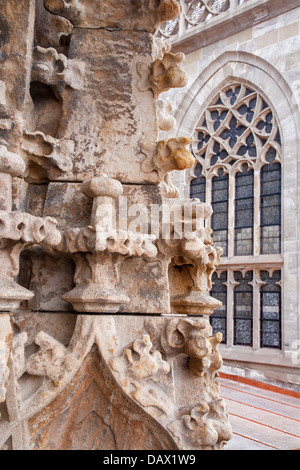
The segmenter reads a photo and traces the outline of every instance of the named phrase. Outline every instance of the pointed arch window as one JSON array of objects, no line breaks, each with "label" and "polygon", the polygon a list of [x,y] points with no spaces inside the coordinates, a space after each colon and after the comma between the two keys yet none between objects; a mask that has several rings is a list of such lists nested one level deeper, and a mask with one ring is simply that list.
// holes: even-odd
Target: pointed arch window
[{"label": "pointed arch window", "polygon": [[[214,244],[223,247],[222,273],[228,267],[227,274],[233,284],[227,283],[227,288],[232,290],[232,307],[228,303],[227,313],[232,319],[225,324],[230,328],[230,334],[225,335],[228,344],[268,347],[265,332],[267,324],[260,307],[269,295],[263,295],[263,282],[257,281],[257,269],[261,267],[262,259],[266,270],[273,269],[278,260],[279,273],[282,263],[278,256],[281,252],[281,141],[279,128],[275,114],[267,100],[254,86],[242,81],[230,80],[214,97],[200,117],[195,129],[193,149],[197,162],[193,171],[190,192],[190,196],[212,205],[214,214],[206,222],[213,230]],[[236,280],[239,271],[247,267],[246,279]],[[280,331],[281,317],[278,318],[271,327]],[[280,347],[280,341],[274,341],[272,347]],[[246,298],[251,303],[246,306],[241,303]],[[240,284],[246,289],[239,294]],[[241,312],[247,312],[248,317],[243,318]],[[248,281],[251,273],[254,280]],[[259,342],[260,333],[263,339]]]}]

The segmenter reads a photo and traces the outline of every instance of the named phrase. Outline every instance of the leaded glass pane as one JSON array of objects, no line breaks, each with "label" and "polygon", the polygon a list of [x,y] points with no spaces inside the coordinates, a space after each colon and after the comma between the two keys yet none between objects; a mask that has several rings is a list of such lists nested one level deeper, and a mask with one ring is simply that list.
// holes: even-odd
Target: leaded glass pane
[{"label": "leaded glass pane", "polygon": [[252,337],[253,315],[253,292],[252,287],[249,283],[253,280],[253,272],[247,272],[244,278],[241,272],[234,272],[234,278],[239,284],[235,287],[234,298],[234,345],[252,346]]},{"label": "leaded glass pane", "polygon": [[239,319],[235,319],[235,345],[248,346],[252,346],[252,320]]},{"label": "leaded glass pane", "polygon": [[248,171],[247,165],[243,165],[242,172],[236,175],[236,189],[235,212],[235,256],[249,255],[253,254],[253,235],[254,195],[254,179],[252,170]]},{"label": "leaded glass pane", "polygon": [[224,175],[222,170],[221,170],[218,177],[213,177],[212,188],[212,206],[213,210],[212,221],[213,236],[214,238],[215,244],[223,248],[223,255],[227,257],[228,247],[228,175]]},{"label": "leaded glass pane", "polygon": [[227,316],[227,286],[223,284],[227,283],[227,272],[222,272],[219,278],[216,272],[212,276],[213,287],[211,291],[211,296],[221,301],[223,305],[217,309],[215,309],[214,313],[210,317],[210,321],[213,329],[213,333],[222,332],[222,343],[226,343],[226,338]]},{"label": "leaded glass pane", "polygon": [[217,333],[218,332],[222,333],[222,339],[221,343],[226,344],[226,319],[224,318],[215,317],[211,317],[210,321],[213,329],[213,334]]},{"label": "leaded glass pane", "polygon": [[281,252],[281,171],[281,165],[273,162],[263,167],[261,171],[261,254],[275,254]]},{"label": "leaded glass pane", "polygon": [[206,188],[206,180],[204,176],[200,176],[202,175],[202,166],[198,163],[196,166],[195,170],[194,170],[196,178],[191,181],[190,192],[190,197],[192,198],[196,198],[200,199],[201,202],[205,202]]},{"label": "leaded glass pane", "polygon": [[281,348],[280,339],[280,324],[273,321],[263,321],[262,324],[262,332],[261,330],[262,338],[262,342],[261,347],[266,347],[279,349]]},{"label": "leaded glass pane", "polygon": [[261,288],[261,347],[281,348],[281,289],[280,282],[281,274],[279,270],[273,273],[272,278],[267,271],[261,271],[260,275],[262,280],[265,284]]}]

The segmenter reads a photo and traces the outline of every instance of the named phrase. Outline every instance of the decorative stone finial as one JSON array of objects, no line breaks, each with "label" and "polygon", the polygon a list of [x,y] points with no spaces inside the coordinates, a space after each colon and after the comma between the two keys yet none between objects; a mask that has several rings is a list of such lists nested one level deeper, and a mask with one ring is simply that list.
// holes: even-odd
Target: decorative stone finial
[{"label": "decorative stone finial", "polygon": [[114,179],[109,178],[108,176],[103,174],[103,175],[89,179],[82,183],[81,190],[83,194],[90,198],[107,197],[116,199],[123,194],[123,189],[122,184],[118,181]]},{"label": "decorative stone finial", "polygon": [[94,225],[101,224],[102,229],[111,229],[113,225],[112,217],[113,205],[113,199],[116,199],[123,194],[123,188],[120,182],[111,178],[104,174],[100,175],[102,176],[95,177],[85,181],[82,185],[81,188],[82,193],[88,197],[93,199],[93,204],[91,218],[91,224]]},{"label": "decorative stone finial", "polygon": [[12,202],[11,189],[12,177],[23,176],[26,166],[24,161],[18,154],[10,152],[7,149],[5,145],[0,145],[0,210],[10,211]]},{"label": "decorative stone finial", "polygon": [[4,173],[9,175],[13,177],[18,176],[23,176],[26,168],[24,160],[17,154],[8,151],[4,145],[0,145],[0,173]]}]

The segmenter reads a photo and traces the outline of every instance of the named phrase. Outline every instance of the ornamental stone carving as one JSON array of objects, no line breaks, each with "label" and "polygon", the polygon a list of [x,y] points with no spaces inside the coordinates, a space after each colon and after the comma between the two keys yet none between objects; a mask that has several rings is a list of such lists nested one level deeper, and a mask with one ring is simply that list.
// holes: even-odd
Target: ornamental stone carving
[{"label": "ornamental stone carving", "polygon": [[83,1],[75,0],[70,1],[64,0],[45,0],[45,7],[51,12],[68,18],[74,26],[84,28],[111,28],[147,30],[154,32],[159,25],[164,22],[176,18],[180,12],[180,8],[176,0],[161,0],[157,1],[149,0],[144,0],[140,2],[122,0],[117,2],[110,0],[105,0],[100,3],[100,0],[81,0]]},{"label": "ornamental stone carving", "polygon": [[146,173],[151,173],[158,176],[156,180],[160,182],[167,173],[174,170],[183,170],[194,166],[195,160],[193,156],[186,147],[190,145],[193,141],[193,138],[184,137],[179,138],[174,138],[167,140],[160,141],[155,144],[143,144],[142,151],[147,157],[151,157],[142,163],[142,167]]},{"label": "ornamental stone carving", "polygon": [[281,146],[278,124],[272,110],[258,91],[254,90],[248,85],[231,80],[218,94],[207,108],[205,115],[201,116],[195,131],[195,155],[202,167],[202,174],[207,177],[216,175],[221,167],[226,173],[233,174],[241,171],[242,165],[247,163],[248,167],[258,171],[263,165],[268,164],[270,155],[276,151],[275,162],[280,162]]},{"label": "ornamental stone carving", "polygon": [[184,54],[172,54],[170,45],[153,37],[160,24],[178,17],[181,8],[176,0],[100,0],[6,0],[0,7],[5,29],[1,49],[0,114],[0,449],[25,450],[114,450],[136,450],[222,449],[231,435],[225,404],[219,395],[218,372],[223,362],[218,349],[222,334],[213,334],[208,317],[220,303],[210,295],[212,273],[220,261],[220,249],[214,247],[211,232],[203,223],[211,214],[211,207],[196,200],[182,200],[172,181],[172,171],[191,168],[195,161],[190,149],[192,137],[159,138],[159,131],[168,132],[174,125],[170,106],[158,101],[159,95],[170,88],[186,86],[187,77],[182,68]]},{"label": "ornamental stone carving", "polygon": [[61,238],[60,232],[56,228],[56,220],[51,218],[38,218],[26,213],[0,211],[0,259],[2,268],[0,275],[0,310],[5,311],[17,308],[22,300],[28,300],[33,297],[33,294],[17,284],[13,279],[19,274],[19,257],[22,250],[26,247],[35,244],[40,243],[51,246],[56,245],[60,242]]},{"label": "ornamental stone carving", "polygon": [[9,375],[9,371],[8,364],[11,352],[12,346],[12,340],[13,334],[11,326],[10,319],[9,315],[0,314],[0,326],[1,324],[0,337],[0,402],[5,401],[6,397],[6,383]]}]

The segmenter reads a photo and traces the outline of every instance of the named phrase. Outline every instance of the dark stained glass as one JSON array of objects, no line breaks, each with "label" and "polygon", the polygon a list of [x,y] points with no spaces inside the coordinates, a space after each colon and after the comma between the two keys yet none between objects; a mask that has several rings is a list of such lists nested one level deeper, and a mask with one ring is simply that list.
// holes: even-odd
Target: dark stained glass
[{"label": "dark stained glass", "polygon": [[232,118],[229,124],[229,129],[224,130],[221,135],[221,138],[225,140],[229,139],[228,140],[230,146],[232,149],[237,142],[238,138],[239,137],[245,132],[246,128],[246,127],[241,124],[238,124],[237,118],[233,117]]},{"label": "dark stained glass", "polygon": [[214,145],[213,150],[214,154],[211,159],[210,164],[213,165],[218,162],[219,157],[222,161],[223,160],[229,155],[227,151],[221,147],[221,145],[217,142],[215,142]]},{"label": "dark stained glass", "polygon": [[227,90],[226,95],[229,99],[230,96],[230,104],[233,105],[236,101],[240,92],[241,88],[242,87],[238,86],[234,89],[231,89]]},{"label": "dark stained glass", "polygon": [[211,111],[211,117],[214,122],[214,124],[213,126],[215,131],[219,128],[221,124],[224,120],[228,113],[228,111],[221,111],[213,110],[215,111]]},{"label": "dark stained glass", "polygon": [[263,166],[261,173],[261,252],[263,254],[275,254],[281,252],[281,167],[279,163],[274,163],[274,162]]},{"label": "dark stained glass", "polygon": [[254,116],[254,111],[257,103],[257,99],[256,97],[251,100],[250,101],[249,105],[243,104],[238,110],[241,115],[245,115],[248,122],[251,123],[252,120]]},{"label": "dark stained glass", "polygon": [[213,286],[211,292],[211,296],[221,301],[222,303],[222,307],[215,309],[214,313],[210,317],[210,322],[212,326],[214,334],[218,332],[222,332],[222,343],[226,343],[227,315],[227,286],[223,284],[227,282],[227,271],[221,273],[220,277],[218,277],[217,273],[214,273],[212,278]]},{"label": "dark stained glass", "polygon": [[262,280],[265,284],[261,288],[260,294],[261,298],[261,311],[260,315],[261,333],[261,347],[264,348],[264,347],[280,349],[281,347],[281,288],[279,283],[281,278],[281,274],[279,270],[273,273],[272,278],[267,271],[261,271],[260,275]]},{"label": "dark stained glass", "polygon": [[271,112],[266,116],[265,120],[261,120],[257,125],[257,127],[258,129],[267,133],[271,133],[273,126],[271,120],[272,122],[273,116]]},{"label": "dark stained glass", "polygon": [[253,280],[253,274],[251,271],[246,273],[244,278],[241,272],[237,271],[233,274],[235,279],[240,284],[235,287],[234,296],[234,345],[252,346],[253,338],[252,328],[253,326],[253,293],[252,286],[248,284]]},{"label": "dark stained glass", "polygon": [[219,246],[223,248],[223,256],[227,256],[228,252],[228,184],[228,175],[224,175],[223,169],[219,171],[219,176],[213,178],[212,185],[212,209],[213,207],[212,224],[213,236],[215,245]]},{"label": "dark stained glass", "polygon": [[248,156],[252,158],[257,157],[257,152],[254,137],[252,133],[251,133],[247,136],[246,141],[246,145],[243,145],[239,148],[238,153],[239,156],[243,156],[247,154]]},{"label": "dark stained glass", "polygon": [[201,150],[206,144],[210,139],[210,135],[204,132],[205,131],[201,131],[199,132],[198,133],[198,150]]},{"label": "dark stained glass", "polygon": [[201,176],[202,172],[202,167],[200,163],[199,162],[196,166],[195,171],[196,178],[191,181],[190,190],[190,197],[193,198],[198,198],[201,202],[205,202],[206,185],[206,181],[205,177]]},{"label": "dark stained glass", "polygon": [[243,165],[242,173],[237,173],[236,178],[236,187],[235,210],[235,256],[248,255],[253,255],[253,228],[254,206],[254,179],[253,170],[248,171],[247,165]]}]

